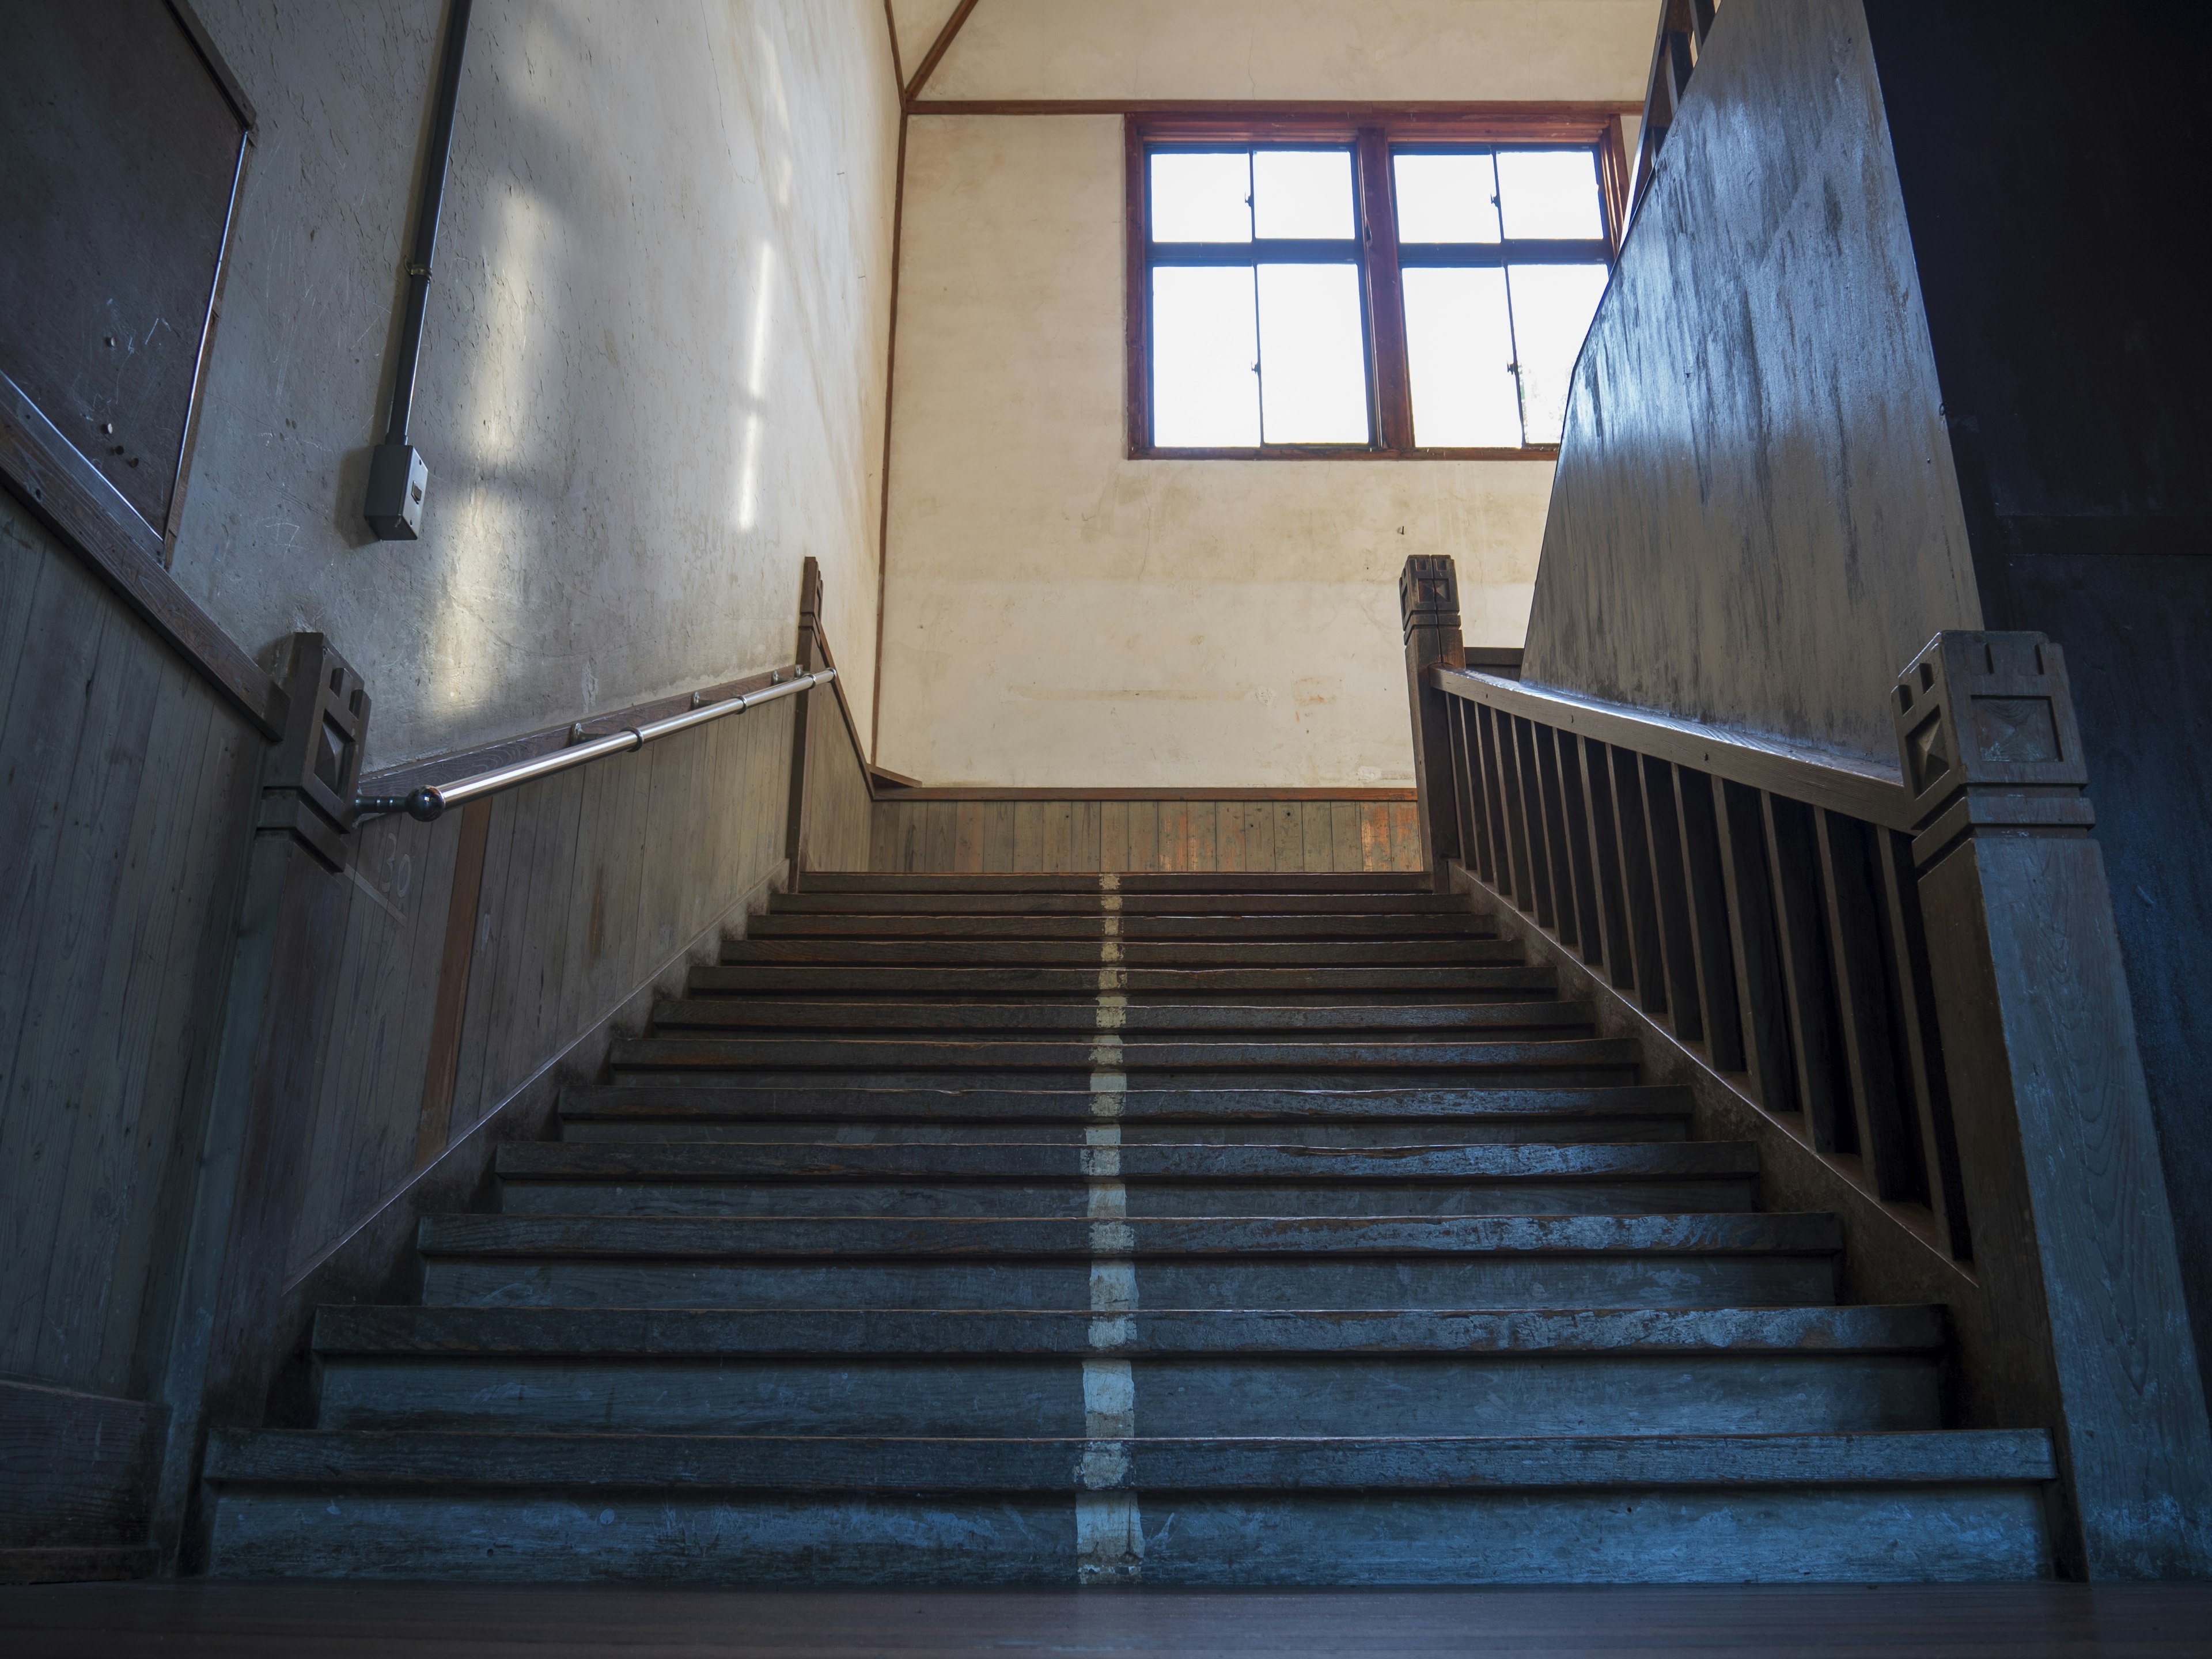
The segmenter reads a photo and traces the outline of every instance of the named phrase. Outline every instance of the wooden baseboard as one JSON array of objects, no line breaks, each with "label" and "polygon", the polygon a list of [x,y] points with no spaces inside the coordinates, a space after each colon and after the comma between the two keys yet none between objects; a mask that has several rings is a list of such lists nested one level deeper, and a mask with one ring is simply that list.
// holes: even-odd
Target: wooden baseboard
[{"label": "wooden baseboard", "polygon": [[489,1192],[497,1147],[502,1142],[544,1138],[549,1128],[562,1087],[601,1076],[615,1037],[644,1031],[657,999],[680,994],[693,964],[717,961],[724,938],[743,936],[749,917],[789,885],[789,866],[780,861],[696,937],[670,955],[639,986],[493,1108],[475,1126],[383,1200],[372,1212],[285,1283],[281,1314],[270,1335],[287,1347],[270,1401],[271,1422],[306,1422],[311,1415],[307,1344],[316,1307],[322,1305],[410,1301],[418,1291],[420,1267],[413,1249],[419,1221],[428,1214],[469,1210]]},{"label": "wooden baseboard", "polygon": [[155,1553],[149,1546],[135,1546],[0,1548],[0,1586],[130,1580],[153,1577],[155,1568]]}]

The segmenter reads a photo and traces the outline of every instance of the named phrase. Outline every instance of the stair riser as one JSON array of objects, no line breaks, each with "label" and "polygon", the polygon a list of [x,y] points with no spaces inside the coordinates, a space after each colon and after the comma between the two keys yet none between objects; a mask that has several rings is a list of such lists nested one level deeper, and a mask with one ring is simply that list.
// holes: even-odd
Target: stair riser
[{"label": "stair riser", "polygon": [[[1522,1000],[1556,988],[1549,970],[1520,966],[1405,969],[1361,968],[1228,969],[1130,969],[1122,975],[1122,993],[1142,1002],[1164,1005],[1221,1003],[1291,1008]],[[957,998],[984,1006],[1072,1006],[1095,1009],[1098,987],[1097,968],[977,969],[821,968],[801,966],[704,966],[693,969],[687,979],[690,995],[846,1000],[856,997],[901,1000]]]},{"label": "stair riser", "polygon": [[[1747,1211],[1753,1206],[1753,1183],[1747,1178],[1701,1181],[1279,1186],[1124,1183],[1127,1214],[1139,1217],[1224,1215],[1601,1214]],[[850,1182],[836,1183],[571,1182],[507,1181],[501,1185],[501,1210],[511,1214],[833,1216],[848,1215],[1080,1217],[1091,1213],[1091,1195],[1085,1182],[1022,1185],[993,1182],[904,1184]]]},{"label": "stair riser", "polygon": [[[1227,896],[1203,894],[1183,896],[1122,892],[1111,895],[1121,916],[1149,915],[1262,917],[1273,915],[1445,915],[1476,920],[1464,898],[1413,894],[1386,895],[1323,893]],[[778,895],[771,900],[769,914],[774,916],[900,915],[1103,915],[1106,895],[1095,890],[1088,893],[1040,894]]]},{"label": "stair riser", "polygon": [[1498,939],[1498,930],[1485,919],[1463,913],[1376,916],[1283,915],[1270,916],[1161,915],[1036,916],[852,915],[848,916],[775,915],[752,919],[745,933],[750,940],[908,939],[1053,941],[1120,939],[1125,942],[1181,940],[1228,945],[1246,941],[1339,941],[1413,939]]},{"label": "stair riser", "polygon": [[[1073,1583],[1118,1577],[1155,1586],[1938,1581],[2021,1580],[2052,1571],[2039,1488],[2021,1486],[1459,1492],[1300,1496],[1286,1493],[928,1499],[886,1494],[720,1498],[682,1490],[649,1494],[442,1493],[227,1488],[216,1508],[211,1572],[222,1577],[337,1577],[495,1581],[605,1581],[885,1585]],[[1108,1542],[1129,1532],[1133,1510],[1143,1551],[1134,1559]]]},{"label": "stair riser", "polygon": [[[1423,1119],[1399,1120],[1194,1122],[1164,1120],[1121,1123],[1122,1145],[1185,1142],[1200,1137],[1212,1144],[1364,1147],[1684,1141],[1687,1121],[1676,1118],[1533,1117],[1486,1121]],[[1012,1136],[1034,1143],[1083,1146],[1087,1130],[1070,1122],[1007,1119],[973,1123],[902,1121],[856,1122],[848,1119],[778,1119],[769,1121],[641,1118],[634,1120],[568,1120],[562,1126],[561,1139],[572,1143],[715,1142],[752,1145],[822,1142],[842,1144],[966,1145],[1000,1143]]]},{"label": "stair riser", "polygon": [[[1216,944],[1125,941],[1112,963],[1127,968],[1220,969],[1521,965],[1522,948],[1516,942],[1495,939],[1435,940],[1411,939],[1361,942],[1280,943],[1240,941]],[[724,946],[724,965],[784,963],[823,966],[1054,966],[1096,970],[1102,964],[1103,946],[1097,943],[818,940],[733,940]]]},{"label": "stair riser", "polygon": [[[1582,1003],[1519,1001],[1474,1006],[1279,1008],[1194,1004],[1126,1006],[1115,1011],[1122,1040],[1157,1034],[1183,1042],[1200,1033],[1210,1040],[1370,1042],[1403,1036],[1414,1041],[1492,1040],[1492,1035],[1539,1031],[1549,1036],[1590,1034],[1594,1028],[1589,1006]],[[655,1029],[741,1031],[766,1038],[836,1040],[843,1034],[867,1034],[872,1041],[896,1040],[901,1034],[950,1035],[981,1041],[1091,1037],[1098,1030],[1096,1002],[968,1005],[847,1002],[815,1004],[725,997],[706,997],[659,1004],[653,1015]]]},{"label": "stair riser", "polygon": [[[1134,1433],[1147,1437],[1755,1433],[1931,1430],[1940,1424],[1936,1364],[1923,1357],[1750,1354],[1413,1360],[1374,1358],[1133,1360]],[[321,1366],[319,1427],[333,1430],[440,1429],[503,1431],[988,1437],[1017,1424],[1026,1435],[1080,1437],[1091,1432],[1080,1361],[925,1362],[855,1358],[759,1361],[367,1360],[346,1357]]]},{"label": "stair riser", "polygon": [[[1419,1261],[1333,1258],[1146,1262],[1136,1267],[1137,1305],[1157,1308],[1452,1309],[1456,1308],[1678,1308],[1827,1304],[1834,1300],[1834,1270],[1828,1258],[1805,1256],[1641,1257],[1627,1253],[1607,1256],[1535,1258],[1448,1257]],[[1082,1262],[818,1263],[705,1265],[648,1261],[529,1261],[433,1257],[426,1265],[423,1301],[432,1305],[612,1307],[1091,1309],[1091,1269]]]},{"label": "stair riser", "polygon": [[[1438,1091],[1558,1090],[1632,1086],[1637,1079],[1633,1066],[1500,1066],[1486,1067],[1445,1066],[1416,1070],[1379,1067],[1353,1071],[1288,1066],[1209,1071],[1122,1071],[1133,1087],[1149,1092],[1183,1091],[1293,1090],[1316,1095],[1401,1086]],[[977,1091],[1012,1087],[1088,1097],[1091,1071],[923,1069],[875,1071],[827,1066],[821,1070],[794,1070],[714,1064],[689,1065],[639,1063],[619,1044],[611,1079],[617,1086],[772,1089],[823,1088],[893,1091]]]}]

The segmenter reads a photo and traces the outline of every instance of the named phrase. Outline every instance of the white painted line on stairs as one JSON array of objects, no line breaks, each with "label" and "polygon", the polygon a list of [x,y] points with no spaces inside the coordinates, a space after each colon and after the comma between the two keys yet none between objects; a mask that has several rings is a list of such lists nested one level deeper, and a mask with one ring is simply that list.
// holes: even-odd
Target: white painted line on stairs
[{"label": "white painted line on stairs", "polygon": [[1087,1183],[1091,1243],[1089,1343],[1095,1353],[1083,1362],[1086,1448],[1077,1472],[1077,1577],[1079,1583],[1128,1583],[1140,1577],[1144,1540],[1137,1495],[1121,1487],[1130,1468],[1127,1441],[1135,1434],[1134,1377],[1129,1360],[1103,1357],[1128,1342],[1139,1295],[1121,1164],[1121,1118],[1127,1086],[1121,1033],[1127,1023],[1126,969],[1122,965],[1118,874],[1101,875],[1102,929],[1089,1086],[1091,1122],[1087,1127],[1082,1160]]}]

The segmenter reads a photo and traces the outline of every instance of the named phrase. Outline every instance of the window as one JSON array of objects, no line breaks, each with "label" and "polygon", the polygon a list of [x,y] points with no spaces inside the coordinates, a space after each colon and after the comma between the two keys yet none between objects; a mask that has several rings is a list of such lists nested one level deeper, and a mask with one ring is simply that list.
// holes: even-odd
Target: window
[{"label": "window", "polygon": [[1290,120],[1130,125],[1130,443],[1132,454],[1323,457],[1494,456],[1551,453],[1559,439],[1571,367],[1610,273],[1625,171],[1617,118],[1596,118],[1573,131],[1553,126],[1500,137],[1496,120],[1329,127]]}]

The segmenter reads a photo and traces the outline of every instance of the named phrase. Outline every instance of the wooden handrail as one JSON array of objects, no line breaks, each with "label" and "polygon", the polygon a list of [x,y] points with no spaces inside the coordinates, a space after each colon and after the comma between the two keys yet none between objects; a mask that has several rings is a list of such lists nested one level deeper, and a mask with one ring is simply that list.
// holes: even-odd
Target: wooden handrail
[{"label": "wooden handrail", "polygon": [[2049,1424],[2061,1453],[2061,1561],[2081,1577],[2183,1576],[2212,1568],[2212,1530],[2184,1517],[2212,1511],[2212,1447],[2133,1021],[2063,653],[2039,634],[1942,632],[1897,676],[1891,698],[1900,765],[1881,764],[1468,669],[1450,560],[1410,558],[1400,581],[1420,817],[1433,867],[1517,910],[1567,970],[1636,1012],[1723,1089],[1749,1103],[1912,1235],[1958,1265],[1975,1289],[1954,1307],[1974,1329],[1962,1395],[1988,1422]]},{"label": "wooden handrail", "polygon": [[1916,829],[1916,811],[1899,769],[1780,738],[1711,725],[1493,676],[1476,670],[1437,665],[1429,669],[1430,683],[1449,695],[1504,708],[1513,714],[1681,764],[1695,766],[1735,782],[1781,793],[1893,829]]}]

